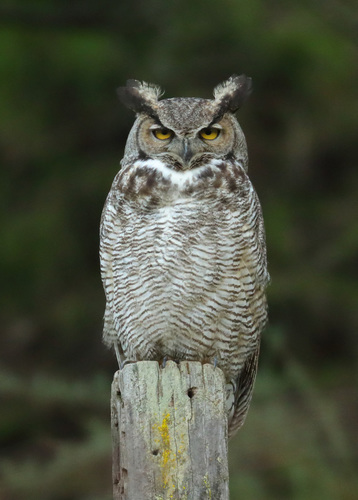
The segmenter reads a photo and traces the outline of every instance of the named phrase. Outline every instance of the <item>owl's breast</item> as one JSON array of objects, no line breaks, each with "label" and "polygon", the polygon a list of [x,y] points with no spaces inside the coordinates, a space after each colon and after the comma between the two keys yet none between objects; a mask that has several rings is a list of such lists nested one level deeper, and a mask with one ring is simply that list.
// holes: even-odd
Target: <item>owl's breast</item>
[{"label": "owl's breast", "polygon": [[[115,327],[126,357],[133,359],[158,359],[167,355],[177,359],[204,359],[216,357],[231,359],[234,355],[240,361],[238,355],[249,335],[254,335],[252,301],[256,288],[258,249],[256,242],[250,246],[248,238],[256,238],[252,227],[253,219],[247,212],[251,204],[250,200],[235,195],[230,187],[222,188],[222,193],[216,193],[213,184],[215,178],[202,169],[199,180],[193,173],[187,175],[187,180],[166,172],[169,183],[158,174],[158,192],[163,194],[158,203],[148,206],[149,193],[137,199],[123,197],[111,229],[111,292],[114,298],[112,304]],[[196,182],[205,183],[208,190],[192,191]],[[224,195],[227,203],[222,202]]]},{"label": "owl's breast", "polygon": [[198,161],[197,166],[188,170],[178,171],[159,160],[138,160],[133,164],[125,166],[113,183],[113,187],[117,192],[120,199],[130,204],[138,210],[150,210],[159,206],[169,207],[180,203],[184,200],[200,199],[211,205],[216,205],[218,209],[231,202],[235,207],[246,196],[252,187],[242,164],[236,161],[228,162],[208,156],[207,160]]}]

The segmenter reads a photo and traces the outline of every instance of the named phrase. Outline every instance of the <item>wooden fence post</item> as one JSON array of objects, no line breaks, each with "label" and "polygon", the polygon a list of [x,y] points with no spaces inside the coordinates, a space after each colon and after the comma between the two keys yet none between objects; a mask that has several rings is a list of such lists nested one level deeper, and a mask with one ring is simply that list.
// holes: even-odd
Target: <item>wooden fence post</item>
[{"label": "wooden fence post", "polygon": [[167,500],[171,499],[204,500],[229,500],[227,449],[227,418],[225,405],[226,395],[225,379],[221,370],[210,365],[197,362],[183,362],[178,365],[169,360],[164,368],[160,368],[157,362],[143,361],[127,365],[114,375],[111,400],[113,459],[113,486],[114,500]]}]

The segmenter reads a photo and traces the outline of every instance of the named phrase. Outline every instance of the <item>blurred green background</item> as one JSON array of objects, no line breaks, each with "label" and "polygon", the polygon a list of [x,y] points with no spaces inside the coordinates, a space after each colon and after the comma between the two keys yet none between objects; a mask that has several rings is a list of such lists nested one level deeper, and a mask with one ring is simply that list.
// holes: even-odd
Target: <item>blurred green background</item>
[{"label": "blurred green background", "polygon": [[268,291],[271,322],[263,337],[260,367],[254,398],[246,424],[230,444],[231,499],[353,500],[357,498],[358,430],[357,362],[358,276],[357,256],[358,244],[358,133],[358,14],[355,1],[323,0],[281,1],[241,0],[146,0],[117,1],[3,0],[0,9],[0,140],[1,266],[0,409],[0,500],[107,500],[111,499],[110,385],[116,366],[115,357],[100,344],[104,298],[99,275],[98,230],[101,210],[120,160],[134,116],[117,102],[115,89],[129,77],[161,84],[166,90],[166,96],[211,96],[214,86],[234,73],[245,73],[253,77],[254,93],[237,116],[247,136],[250,159],[250,174],[262,202],[266,225],[269,265],[272,281]]}]

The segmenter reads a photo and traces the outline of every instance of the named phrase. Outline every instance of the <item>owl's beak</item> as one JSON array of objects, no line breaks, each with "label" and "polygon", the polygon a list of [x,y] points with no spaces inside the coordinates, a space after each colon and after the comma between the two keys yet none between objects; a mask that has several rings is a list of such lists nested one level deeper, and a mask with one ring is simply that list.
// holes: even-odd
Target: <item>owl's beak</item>
[{"label": "owl's beak", "polygon": [[190,161],[193,156],[193,152],[188,138],[184,138],[182,143],[182,147],[181,156],[184,161],[185,164],[189,164]]}]

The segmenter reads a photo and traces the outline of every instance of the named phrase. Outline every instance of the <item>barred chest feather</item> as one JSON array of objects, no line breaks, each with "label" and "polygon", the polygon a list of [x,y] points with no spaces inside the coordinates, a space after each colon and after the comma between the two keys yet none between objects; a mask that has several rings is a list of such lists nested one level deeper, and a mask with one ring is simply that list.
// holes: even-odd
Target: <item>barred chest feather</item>
[{"label": "barred chest feather", "polygon": [[171,169],[159,160],[143,160],[122,169],[115,179],[104,210],[101,243],[102,272],[111,276],[111,285],[107,287],[107,315],[111,316],[112,327],[103,333],[108,345],[119,341],[125,357],[132,360],[150,359],[161,360],[165,355],[176,360],[216,360],[228,378],[236,377],[248,355],[257,348],[259,334],[265,320],[264,293],[265,270],[262,266],[255,193],[245,171],[238,162],[221,161],[211,158],[206,164],[182,173]]}]

